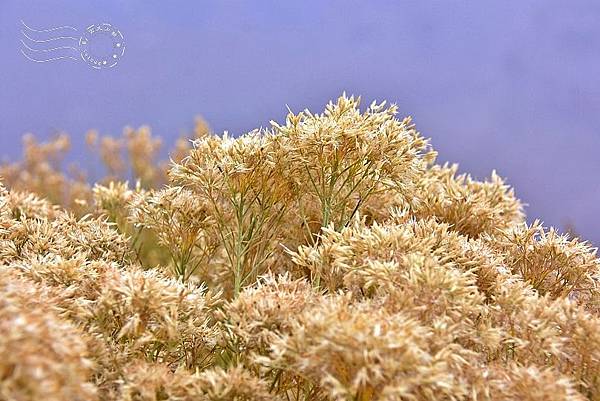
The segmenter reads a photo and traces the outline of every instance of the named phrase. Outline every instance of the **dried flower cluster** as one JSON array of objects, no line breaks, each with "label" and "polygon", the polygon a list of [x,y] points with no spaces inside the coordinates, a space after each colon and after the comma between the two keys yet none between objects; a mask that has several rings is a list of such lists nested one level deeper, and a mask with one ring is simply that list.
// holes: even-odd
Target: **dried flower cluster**
[{"label": "dried flower cluster", "polygon": [[[169,169],[155,162],[160,144],[146,129],[126,130],[122,140],[90,134],[87,139],[107,165],[107,178],[90,187],[82,173],[76,180],[61,172],[60,159],[69,142],[63,137],[44,145],[27,138],[25,160],[2,168],[8,189],[0,188],[0,400],[212,401],[325,400],[600,400],[600,263],[591,245],[535,223],[527,225],[520,201],[496,173],[483,183],[459,172],[456,166],[435,164],[436,154],[408,119],[396,119],[397,107],[374,103],[361,111],[358,98],[343,96],[320,113],[290,113],[285,122],[235,138],[212,135],[200,120],[192,147],[179,140]],[[126,152],[129,161],[112,155]],[[132,188],[126,178],[136,179]]]},{"label": "dried flower cluster", "polygon": [[[15,163],[4,162],[0,164],[0,176],[5,185],[16,191],[32,192],[46,199],[52,203],[66,207],[80,217],[94,210],[93,193],[88,181],[90,177],[105,185],[113,185],[117,182],[133,181],[143,188],[157,188],[167,182],[168,162],[158,160],[161,150],[162,143],[159,138],[153,137],[149,127],[143,126],[136,130],[126,126],[121,137],[102,135],[93,130],[88,132],[85,139],[93,158],[98,158],[106,171],[102,179],[97,172],[93,174],[72,163],[64,172],[63,166],[71,145],[69,136],[63,133],[57,135],[46,143],[39,143],[32,134],[25,135],[23,139],[24,150],[22,160]],[[180,137],[169,154],[172,160],[179,161],[186,155],[192,145],[186,137]],[[212,131],[201,117],[197,117],[192,138],[204,136]],[[94,172],[93,165],[90,171]]]}]

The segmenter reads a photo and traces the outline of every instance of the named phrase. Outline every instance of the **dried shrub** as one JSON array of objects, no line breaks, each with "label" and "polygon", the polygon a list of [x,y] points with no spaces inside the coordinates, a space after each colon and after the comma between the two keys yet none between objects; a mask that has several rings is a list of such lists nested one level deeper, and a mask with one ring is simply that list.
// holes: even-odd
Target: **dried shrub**
[{"label": "dried shrub", "polygon": [[235,138],[212,134],[203,120],[198,120],[192,141],[178,140],[170,165],[158,161],[161,143],[146,127],[125,130],[120,139],[89,132],[88,144],[106,165],[106,176],[90,187],[81,171],[62,172],[62,162],[69,145],[66,135],[42,145],[28,136],[23,161],[0,168],[9,189],[0,184],[0,400],[62,399],[119,401],[414,400],[600,400],[600,263],[591,244],[525,221],[521,202],[498,174],[481,183],[452,166],[435,164],[435,152],[408,119],[396,119],[397,107],[374,103],[361,111],[360,99],[345,96],[327,105],[323,114],[289,112],[285,122]]},{"label": "dried shrub", "polygon": [[20,277],[13,271],[4,267],[0,267],[0,333],[0,399],[7,400],[23,401],[44,399],[54,401],[71,400],[96,400],[96,389],[91,380],[93,366],[84,333],[75,325],[61,318],[53,306],[55,299],[46,289]]}]

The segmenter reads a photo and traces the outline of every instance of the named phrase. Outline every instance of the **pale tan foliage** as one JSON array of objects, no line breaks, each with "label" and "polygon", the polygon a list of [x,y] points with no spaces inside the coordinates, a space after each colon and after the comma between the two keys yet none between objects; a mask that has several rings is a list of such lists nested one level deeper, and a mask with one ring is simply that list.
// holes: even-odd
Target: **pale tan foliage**
[{"label": "pale tan foliage", "polygon": [[46,199],[40,198],[29,192],[11,191],[5,198],[7,206],[13,219],[19,220],[22,216],[26,218],[53,218],[58,211],[58,207],[54,205]]},{"label": "pale tan foliage", "polygon": [[553,229],[546,231],[537,220],[530,226],[524,224],[502,231],[488,241],[498,249],[499,253],[505,255],[504,260],[507,266],[515,273],[520,275],[542,294],[548,294],[554,297],[583,295],[587,292],[597,292],[597,274],[600,269],[600,262],[596,256],[596,249],[576,239],[570,239],[565,235],[560,235]]},{"label": "pale tan foliage", "polygon": [[514,195],[514,190],[505,184],[495,171],[491,174],[490,181],[482,182],[476,181],[466,174],[457,175],[458,165],[445,166],[434,166],[426,173],[421,181],[420,196],[422,200],[414,212],[417,216],[426,218],[433,216],[442,222],[451,224],[454,230],[470,237],[477,237],[483,233],[493,234],[495,230],[509,228],[523,221],[524,216],[521,203]]},{"label": "pale tan foliage", "polygon": [[235,341],[232,345],[239,351],[248,352],[252,351],[264,353],[268,350],[272,340],[277,334],[290,332],[293,319],[307,308],[318,304],[322,300],[305,279],[292,280],[287,276],[276,277],[266,276],[261,278],[255,286],[244,290],[236,299],[226,305],[221,315],[221,319],[225,322],[226,329],[230,332],[230,341]]},{"label": "pale tan foliage", "polygon": [[22,160],[13,164],[7,163],[0,165],[0,176],[10,189],[21,191],[28,191],[47,198],[51,203],[64,205],[72,209],[76,214],[84,211],[90,199],[90,187],[86,180],[86,174],[74,166],[70,166],[70,173],[63,173],[63,162],[67,153],[71,146],[69,137],[65,134],[59,134],[46,143],[38,143],[32,134],[26,134],[23,139],[24,148]]},{"label": "pale tan foliage", "polygon": [[137,193],[143,193],[139,187],[134,190],[129,188],[128,182],[117,182],[111,181],[106,185],[96,184],[93,189],[93,195],[94,203],[98,213],[106,215],[110,221],[119,224],[125,224],[128,218],[127,207]]},{"label": "pale tan foliage", "polygon": [[[291,230],[281,224],[287,220],[300,227],[300,238],[286,238],[291,245],[307,241],[314,242],[321,227],[332,223],[337,230],[346,225],[372,195],[387,189],[396,191],[408,199],[417,179],[434,157],[434,152],[426,153],[428,143],[414,129],[409,119],[400,121],[395,118],[397,107],[373,103],[364,114],[359,111],[359,99],[341,97],[336,104],[330,103],[322,115],[314,115],[308,111],[287,116],[285,125],[273,124],[273,130],[266,132],[256,131],[238,138],[207,136],[196,141],[189,157],[174,166],[170,173],[175,183],[187,187],[211,204],[223,246],[228,256],[234,281],[234,295],[247,282],[253,282],[259,274],[265,271],[264,264],[277,249],[272,242]],[[319,286],[320,277],[316,275],[315,282]]]},{"label": "pale tan foliage", "polygon": [[327,389],[331,398],[336,400],[359,399],[396,400],[413,398],[428,399],[443,399],[453,395],[457,397],[464,396],[464,389],[451,372],[453,365],[462,363],[460,355],[450,355],[449,349],[436,350],[433,346],[433,333],[409,317],[401,313],[390,314],[376,304],[364,303],[352,304],[347,297],[323,299],[319,306],[308,309],[294,321],[293,335],[283,335],[272,343],[272,357],[267,363],[283,368],[296,371]]},{"label": "pale tan foliage", "polygon": [[209,205],[197,198],[188,190],[178,187],[174,187],[156,191],[150,191],[146,193],[136,195],[130,202],[131,209],[130,220],[135,226],[144,228],[153,232],[158,239],[158,243],[169,253],[174,274],[183,281],[187,281],[197,270],[206,279],[209,273],[207,263],[214,254],[218,244],[217,238],[209,234],[215,222],[210,213]]},{"label": "pale tan foliage", "polygon": [[[21,161],[10,163],[5,162],[0,165],[0,176],[5,184],[12,190],[31,192],[55,204],[65,206],[78,216],[94,211],[92,187],[88,183],[88,176],[98,176],[72,164],[64,171],[64,161],[71,147],[71,140],[67,134],[59,133],[46,142],[41,143],[31,134],[26,134],[23,138],[23,152]],[[167,183],[168,161],[158,161],[162,145],[161,139],[152,135],[150,128],[145,125],[137,129],[126,127],[120,137],[101,135],[96,130],[91,130],[86,133],[85,139],[88,149],[98,156],[106,171],[104,177],[97,179],[99,184],[107,185],[111,182],[131,180],[144,188],[157,188]],[[188,152],[191,147],[190,140],[185,136],[180,136],[170,154],[174,161],[180,161]],[[209,126],[202,117],[196,117],[194,132],[189,136],[196,139],[211,133]]]},{"label": "pale tan foliage", "polygon": [[211,310],[220,302],[215,295],[190,285],[182,285],[171,279],[167,279],[154,270],[144,271],[133,268],[124,271],[118,265],[101,262],[85,262],[80,259],[64,260],[59,258],[52,260],[32,261],[28,264],[18,263],[11,265],[31,278],[61,290],[64,296],[59,305],[65,315],[86,326],[89,332],[102,335],[106,344],[130,358],[143,358],[164,363],[168,366],[202,367],[212,359],[211,353],[217,340],[218,329],[214,325]]},{"label": "pale tan foliage", "polygon": [[2,294],[0,301],[0,385],[0,400],[35,401],[42,399],[51,401],[76,400],[97,400],[95,388],[91,381],[93,364],[89,357],[88,347],[83,332],[74,325],[60,318],[53,306],[55,299],[47,290],[19,277],[10,269],[0,266],[0,290]]},{"label": "pale tan foliage", "polygon": [[61,211],[52,219],[22,218],[18,221],[14,221],[0,238],[0,262],[4,260],[27,260],[31,258],[57,255],[67,258],[76,256],[82,256],[94,260],[124,261],[129,251],[126,239],[101,218],[84,217],[79,220],[67,212]]},{"label": "pale tan foliage", "polygon": [[285,123],[237,137],[213,135],[203,120],[197,121],[193,142],[178,140],[167,182],[167,164],[157,162],[161,143],[146,127],[125,130],[120,139],[89,132],[88,143],[107,166],[107,176],[91,188],[80,171],[63,174],[61,163],[69,144],[65,135],[42,145],[27,137],[24,161],[0,169],[11,191],[0,185],[0,352],[0,400],[60,399],[118,401],[415,400],[600,400],[600,262],[592,245],[524,220],[522,205],[512,190],[494,171],[484,183],[458,172],[457,166],[435,165],[435,153],[408,119],[396,119],[397,107],[374,103],[361,111],[359,98],[343,96],[320,113],[288,113]]},{"label": "pale tan foliage", "polygon": [[572,381],[551,369],[541,369],[536,366],[520,366],[516,364],[509,364],[506,369],[492,370],[485,378],[489,393],[484,395],[487,399],[494,398],[510,401],[549,401],[560,400],[581,401],[586,399],[576,390]]},{"label": "pale tan foliage", "polygon": [[215,221],[213,231],[209,234],[220,239],[220,244],[226,253],[230,272],[234,282],[234,294],[238,294],[243,286],[256,280],[257,276],[265,271],[265,263],[273,251],[280,232],[282,219],[290,203],[290,198],[296,192],[285,178],[284,173],[288,163],[286,155],[272,135],[253,132],[237,139],[227,137],[209,136],[196,140],[190,155],[179,165],[175,165],[170,173],[175,182],[189,188],[202,202],[210,207],[209,216]]},{"label": "pale tan foliage", "polygon": [[269,393],[267,382],[256,377],[246,370],[239,367],[235,367],[228,370],[217,368],[194,374],[181,370],[171,372],[162,365],[152,364],[137,364],[127,368],[124,379],[119,401],[157,401],[166,400],[189,401],[259,401],[280,400]]},{"label": "pale tan foliage", "polygon": [[[298,114],[288,113],[285,126],[272,122],[276,133],[274,137],[289,153],[289,179],[294,181],[301,192],[298,202],[298,210],[305,224],[310,225],[316,217],[319,229],[333,223],[335,229],[339,229],[346,225],[369,198],[388,189],[407,199],[412,199],[416,183],[428,164],[435,158],[435,152],[426,153],[428,149],[428,141],[422,138],[414,128],[409,117],[403,120],[396,119],[397,109],[395,105],[385,108],[385,102],[378,104],[373,102],[363,114],[359,109],[360,99],[343,96],[336,103],[330,102],[323,114],[313,114],[307,110]],[[309,204],[317,204],[320,208],[319,216],[303,215]]]}]

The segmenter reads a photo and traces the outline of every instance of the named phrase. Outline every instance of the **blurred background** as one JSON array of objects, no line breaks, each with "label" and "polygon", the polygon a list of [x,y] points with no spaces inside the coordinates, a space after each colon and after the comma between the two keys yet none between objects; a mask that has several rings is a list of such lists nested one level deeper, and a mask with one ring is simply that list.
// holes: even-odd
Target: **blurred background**
[{"label": "blurred background", "polygon": [[[194,117],[201,114],[217,134],[227,130],[234,136],[285,118],[287,105],[295,112],[308,108],[316,112],[343,92],[362,96],[364,104],[383,99],[399,104],[402,115],[412,115],[419,130],[440,153],[439,161],[459,162],[460,170],[483,180],[494,169],[512,185],[525,204],[529,220],[540,219],[546,224],[566,229],[571,225],[584,238],[600,244],[600,1],[539,0],[516,2],[482,1],[239,1],[209,0],[183,1],[117,0],[90,1],[76,0],[0,0],[0,159],[11,160],[20,158],[22,134],[30,132],[43,140],[65,130],[73,139],[72,157],[84,165],[84,135],[89,128],[104,134],[119,135],[125,126],[149,125],[167,146],[194,127]],[[77,29],[77,36],[92,24],[109,23],[122,33],[127,48],[114,67],[96,70],[81,60],[61,59],[39,64],[22,56],[22,22],[38,30],[68,25]],[[43,32],[47,39],[65,31]]]}]

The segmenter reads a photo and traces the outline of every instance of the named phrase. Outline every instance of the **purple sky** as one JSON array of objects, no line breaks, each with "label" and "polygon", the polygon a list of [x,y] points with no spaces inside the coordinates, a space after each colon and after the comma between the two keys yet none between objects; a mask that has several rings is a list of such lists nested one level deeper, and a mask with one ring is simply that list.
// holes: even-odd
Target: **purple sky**
[{"label": "purple sky", "polygon": [[[147,124],[168,143],[182,132],[191,130],[194,115],[203,114],[217,133],[226,130],[236,135],[285,117],[287,104],[296,112],[306,107],[319,112],[327,101],[345,92],[362,96],[365,102],[385,99],[398,103],[402,114],[413,115],[418,128],[440,153],[440,161],[458,162],[462,170],[482,179],[495,169],[515,187],[517,195],[526,202],[529,219],[541,218],[547,225],[563,226],[569,220],[584,237],[600,244],[600,1],[540,0],[516,2],[484,1],[254,1],[46,0],[0,0],[0,157],[16,157],[20,152],[21,135],[27,131],[46,138],[58,129],[68,131],[79,145],[86,130],[94,127],[102,133],[119,134],[124,126]],[[117,66],[107,70],[94,70],[81,61],[61,60],[37,65],[20,55],[20,20],[37,29],[69,25],[81,30],[94,23],[109,22],[120,29],[126,40],[126,53]]]}]

